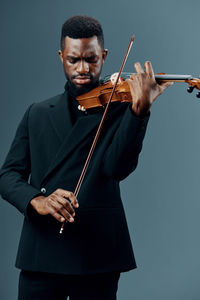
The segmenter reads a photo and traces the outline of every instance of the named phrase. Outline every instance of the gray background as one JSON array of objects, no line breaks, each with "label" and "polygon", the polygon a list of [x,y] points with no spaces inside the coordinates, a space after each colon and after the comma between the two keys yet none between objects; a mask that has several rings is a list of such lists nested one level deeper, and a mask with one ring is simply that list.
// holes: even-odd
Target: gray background
[{"label": "gray background", "polygon": [[[1,81],[0,139],[1,143],[0,160],[3,161],[13,138],[16,128],[26,108],[33,102],[37,102],[62,92],[65,81],[62,67],[57,54],[59,46],[61,24],[69,17],[76,14],[87,14],[97,18],[102,24],[105,34],[106,47],[110,51],[103,70],[103,75],[112,73],[118,70],[131,35],[135,32],[136,38],[125,68],[126,71],[133,71],[133,63],[139,61],[143,64],[147,59],[152,62],[155,72],[160,72],[199,75],[199,51],[200,47],[199,26],[200,2],[196,0],[140,1],[127,0],[119,1],[58,0],[54,1],[1,0],[0,9],[1,47]],[[199,234],[200,220],[199,216],[200,206],[199,188],[200,146],[199,126],[200,114],[200,101],[194,96],[187,93],[185,84],[177,83],[165,92],[154,104],[138,168],[129,178],[122,182],[121,187],[130,231],[138,266],[136,270],[122,274],[119,286],[118,299],[155,300],[200,300],[200,238]],[[1,239],[0,254],[0,300],[17,300],[18,269],[13,268],[23,219],[19,212],[4,201],[0,201],[0,235]]]}]

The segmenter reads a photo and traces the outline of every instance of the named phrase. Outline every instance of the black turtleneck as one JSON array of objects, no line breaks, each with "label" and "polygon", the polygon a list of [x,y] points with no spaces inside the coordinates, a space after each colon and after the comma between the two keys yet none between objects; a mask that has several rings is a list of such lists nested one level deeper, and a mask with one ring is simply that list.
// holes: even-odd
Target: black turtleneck
[{"label": "black turtleneck", "polygon": [[68,82],[65,85],[65,89],[68,93],[68,103],[71,117],[72,125],[74,125],[78,118],[87,114],[86,112],[82,111],[79,110],[78,107],[79,104],[77,100],[76,99],[76,91],[74,87]]}]

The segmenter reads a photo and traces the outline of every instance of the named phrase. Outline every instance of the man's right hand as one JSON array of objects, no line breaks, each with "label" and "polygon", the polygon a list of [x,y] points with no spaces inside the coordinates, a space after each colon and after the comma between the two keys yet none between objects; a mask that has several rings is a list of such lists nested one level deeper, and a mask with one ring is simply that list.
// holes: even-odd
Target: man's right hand
[{"label": "man's right hand", "polygon": [[41,215],[46,215],[50,214],[57,220],[61,222],[67,221],[72,222],[74,222],[74,218],[75,214],[74,208],[78,208],[79,206],[78,202],[75,196],[72,192],[65,190],[59,188],[47,197],[43,196],[39,196],[34,198],[30,201],[30,203],[37,212]]}]

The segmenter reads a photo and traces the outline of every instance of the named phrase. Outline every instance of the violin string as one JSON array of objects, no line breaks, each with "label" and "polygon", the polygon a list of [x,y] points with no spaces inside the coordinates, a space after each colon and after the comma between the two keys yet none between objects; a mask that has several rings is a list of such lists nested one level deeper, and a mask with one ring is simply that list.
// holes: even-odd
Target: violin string
[{"label": "violin string", "polygon": [[[122,78],[126,79],[130,77],[133,73],[129,72],[121,72]],[[112,75],[106,75],[103,79],[103,83],[104,83],[110,80],[110,79]]]}]

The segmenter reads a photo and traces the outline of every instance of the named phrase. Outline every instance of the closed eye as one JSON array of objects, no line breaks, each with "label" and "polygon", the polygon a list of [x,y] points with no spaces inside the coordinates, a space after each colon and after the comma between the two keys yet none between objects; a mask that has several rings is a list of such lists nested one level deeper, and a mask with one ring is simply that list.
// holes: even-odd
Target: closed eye
[{"label": "closed eye", "polygon": [[85,59],[85,61],[89,63],[97,63],[98,59],[98,57],[94,56],[92,56]]},{"label": "closed eye", "polygon": [[69,63],[74,64],[80,59],[73,57],[68,57],[67,59]]},{"label": "closed eye", "polygon": [[[96,56],[89,56],[91,57],[87,57],[83,60],[85,60],[85,62],[90,63],[97,63],[98,59],[98,57]],[[78,62],[78,61],[81,59],[76,57],[70,56],[69,57],[68,55],[67,60],[70,64],[74,64]]]}]

